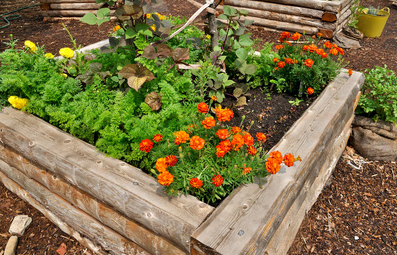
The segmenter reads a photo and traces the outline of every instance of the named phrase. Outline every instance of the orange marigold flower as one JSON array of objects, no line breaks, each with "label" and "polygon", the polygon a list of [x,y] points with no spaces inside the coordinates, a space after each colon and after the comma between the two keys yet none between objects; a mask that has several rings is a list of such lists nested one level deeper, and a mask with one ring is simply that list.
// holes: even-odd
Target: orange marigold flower
[{"label": "orange marigold flower", "polygon": [[225,151],[227,150],[223,147],[218,147],[217,145],[216,149],[217,148],[216,154],[218,158],[223,158],[228,151]]},{"label": "orange marigold flower", "polygon": [[204,147],[205,141],[204,139],[203,139],[198,136],[193,136],[190,140],[190,147],[195,150],[200,150]]},{"label": "orange marigold flower", "polygon": [[303,34],[301,34],[297,32],[291,36],[291,39],[295,41],[299,40],[302,35]]},{"label": "orange marigold flower", "polygon": [[223,180],[224,181],[222,176],[220,175],[214,175],[213,179],[212,177],[212,182],[215,187],[219,187],[223,184]]},{"label": "orange marigold flower", "polygon": [[192,132],[191,130],[196,126],[192,124],[190,124],[187,128],[189,133],[193,133]]},{"label": "orange marigold flower", "polygon": [[309,48],[309,46],[308,45],[304,45],[302,48],[303,51],[307,51]]},{"label": "orange marigold flower", "polygon": [[344,50],[343,49],[339,47],[335,47],[336,50],[338,51],[340,55],[344,55]]},{"label": "orange marigold flower", "polygon": [[274,63],[276,63],[280,60],[278,58],[273,58]]},{"label": "orange marigold flower", "polygon": [[232,143],[228,140],[223,140],[225,141],[221,141],[216,147],[217,151],[216,153],[217,157],[224,157],[224,155],[232,149]]},{"label": "orange marigold flower", "polygon": [[285,31],[281,33],[281,38],[288,38],[292,35],[288,32]]},{"label": "orange marigold flower", "polygon": [[324,59],[328,57],[328,54],[324,52],[324,53],[320,56]]},{"label": "orange marigold flower", "polygon": [[314,89],[310,87],[307,89],[307,94],[310,95],[312,95],[314,93]]},{"label": "orange marigold flower", "polygon": [[286,58],[285,61],[286,64],[294,64],[294,61],[290,58]]},{"label": "orange marigold flower", "polygon": [[215,96],[211,96],[211,100],[216,101],[217,101],[217,97]]},{"label": "orange marigold flower", "polygon": [[122,28],[118,25],[117,25],[113,27],[113,31],[115,32],[121,29]]},{"label": "orange marigold flower", "polygon": [[281,164],[283,160],[283,156],[282,156],[281,152],[277,151],[274,151],[270,153],[270,157],[272,157],[276,159],[279,164]]},{"label": "orange marigold flower", "polygon": [[202,180],[201,180],[197,178],[192,178],[189,182],[190,185],[194,188],[198,189],[202,187],[203,185],[203,184]]},{"label": "orange marigold flower", "polygon": [[257,135],[256,136],[259,142],[265,142],[267,138],[266,139],[266,135],[260,132],[259,132],[255,134]]},{"label": "orange marigold flower", "polygon": [[208,105],[206,103],[202,102],[198,104],[197,108],[200,113],[207,113],[209,109]]},{"label": "orange marigold flower", "polygon": [[351,69],[348,70],[349,75],[350,77],[353,73],[353,70]]},{"label": "orange marigold flower", "polygon": [[252,170],[252,168],[250,167],[244,167],[243,171],[244,175],[245,175],[249,174]]},{"label": "orange marigold flower", "polygon": [[186,143],[189,139],[189,134],[184,131],[177,131],[176,133],[176,137],[174,141],[174,143],[178,145],[182,143]]},{"label": "orange marigold flower", "polygon": [[153,136],[153,141],[158,142],[159,142],[163,140],[163,136],[161,134],[157,134]]},{"label": "orange marigold flower", "polygon": [[224,140],[228,138],[229,137],[229,133],[227,129],[219,129],[216,133],[216,134],[220,139]]},{"label": "orange marigold flower", "polygon": [[280,68],[277,67],[275,67],[274,70],[276,71]]},{"label": "orange marigold flower", "polygon": [[276,44],[275,49],[279,50],[284,48],[284,46],[282,45],[277,45]]},{"label": "orange marigold flower", "polygon": [[239,127],[235,126],[233,126],[231,130],[232,133],[235,134],[242,132],[241,131],[241,129]]},{"label": "orange marigold flower", "polygon": [[271,157],[265,162],[267,171],[271,174],[275,174],[279,171],[281,167],[280,164],[277,159],[276,159],[272,157]]},{"label": "orange marigold flower", "polygon": [[316,54],[318,54],[320,57],[324,52],[325,51],[321,48],[319,48],[315,50]]},{"label": "orange marigold flower", "polygon": [[285,66],[285,62],[281,61],[280,60],[277,64],[279,68],[284,68]]},{"label": "orange marigold flower", "polygon": [[170,155],[165,158],[165,159],[167,166],[175,166],[178,160],[177,160],[176,156],[172,155]]},{"label": "orange marigold flower", "polygon": [[212,117],[208,117],[204,119],[201,123],[204,127],[204,128],[209,129],[214,126],[215,126],[215,119],[211,116]]},{"label": "orange marigold flower", "polygon": [[249,155],[253,156],[257,154],[257,149],[254,147],[253,146],[249,146],[247,149]]},{"label": "orange marigold flower", "polygon": [[158,158],[156,162],[156,166],[155,166],[156,168],[160,173],[166,171],[168,166],[166,158]]},{"label": "orange marigold flower", "polygon": [[252,146],[254,143],[254,139],[249,133],[245,133],[243,136],[244,142],[247,146]]},{"label": "orange marigold flower", "polygon": [[289,167],[293,166],[295,161],[294,154],[293,156],[290,152],[289,154],[284,155],[284,164]]},{"label": "orange marigold flower", "polygon": [[143,139],[139,144],[140,148],[140,150],[146,152],[146,153],[150,152],[150,151],[153,147],[153,142],[151,140],[147,139]]},{"label": "orange marigold flower", "polygon": [[333,55],[337,55],[338,54],[338,50],[335,48],[332,49],[328,52]]},{"label": "orange marigold flower", "polygon": [[237,151],[244,145],[244,140],[243,136],[239,134],[235,134],[233,137],[231,144],[232,144],[234,150]]},{"label": "orange marigold flower", "polygon": [[329,41],[328,41],[324,43],[324,46],[327,48],[332,48],[332,43]]},{"label": "orange marigold flower", "polygon": [[316,45],[312,44],[308,46],[309,51],[311,52],[315,52],[318,48]]},{"label": "orange marigold flower", "polygon": [[310,59],[306,59],[304,62],[304,65],[309,68],[311,68],[314,62],[312,62],[314,61]]},{"label": "orange marigold flower", "polygon": [[320,33],[317,33],[318,38],[319,37],[323,37],[323,34],[319,32]]},{"label": "orange marigold flower", "polygon": [[222,109],[220,105],[219,107],[215,108],[215,112],[218,119],[218,121],[222,122],[229,121],[234,117],[234,115],[233,111],[232,111],[227,108]]},{"label": "orange marigold flower", "polygon": [[174,176],[170,173],[167,171],[165,171],[161,173],[158,176],[158,181],[161,185],[165,186],[169,186],[173,181]]}]

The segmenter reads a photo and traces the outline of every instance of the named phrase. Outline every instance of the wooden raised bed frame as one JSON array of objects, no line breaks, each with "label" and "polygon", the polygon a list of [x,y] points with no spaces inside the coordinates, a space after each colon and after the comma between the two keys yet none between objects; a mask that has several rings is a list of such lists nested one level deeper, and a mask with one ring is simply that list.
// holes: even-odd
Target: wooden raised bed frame
[{"label": "wooden raised bed frame", "polygon": [[356,71],[350,78],[344,69],[341,74],[331,83],[273,149],[301,156],[303,160],[291,168],[282,167],[279,173],[267,177],[267,182],[262,188],[256,183],[239,187],[215,209],[191,196],[170,198],[163,194],[161,187],[154,178],[119,160],[106,157],[92,146],[62,131],[32,115],[10,108],[4,108],[0,115],[0,179],[6,187],[39,210],[63,230],[93,250],[101,254],[210,254],[286,254],[305,215],[315,201],[332,172],[345,146],[350,134],[350,126],[364,76]]}]

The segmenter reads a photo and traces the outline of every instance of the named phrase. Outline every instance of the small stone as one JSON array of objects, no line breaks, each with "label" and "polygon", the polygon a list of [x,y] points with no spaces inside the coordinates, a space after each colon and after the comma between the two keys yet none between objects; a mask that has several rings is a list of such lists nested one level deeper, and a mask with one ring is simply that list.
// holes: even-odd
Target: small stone
[{"label": "small stone", "polygon": [[11,224],[9,231],[10,234],[22,236],[32,221],[32,218],[26,215],[17,215],[13,220],[13,221]]},{"label": "small stone", "polygon": [[7,243],[5,248],[4,255],[14,255],[16,254],[16,250],[18,242],[18,237],[16,236],[11,236]]},{"label": "small stone", "polygon": [[354,236],[355,241],[356,240],[359,240],[359,237],[358,236]]}]

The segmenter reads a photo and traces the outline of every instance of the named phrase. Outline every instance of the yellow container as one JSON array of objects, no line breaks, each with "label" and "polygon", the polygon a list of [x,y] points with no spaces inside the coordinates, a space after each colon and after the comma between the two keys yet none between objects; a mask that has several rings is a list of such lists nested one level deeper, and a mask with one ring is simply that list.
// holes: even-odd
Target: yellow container
[{"label": "yellow container", "polygon": [[375,15],[367,14],[368,9],[364,9],[358,18],[358,22],[357,24],[358,30],[360,30],[367,37],[372,37],[370,38],[379,37],[382,33],[385,25],[387,21],[390,14],[390,10],[388,7],[382,8],[384,9],[379,10],[378,15]]}]

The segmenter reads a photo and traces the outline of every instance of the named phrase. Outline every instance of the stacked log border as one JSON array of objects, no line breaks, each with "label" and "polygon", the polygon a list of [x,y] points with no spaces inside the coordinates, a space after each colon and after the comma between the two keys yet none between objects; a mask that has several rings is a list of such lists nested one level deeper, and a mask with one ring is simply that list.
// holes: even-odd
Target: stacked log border
[{"label": "stacked log border", "polygon": [[39,210],[63,230],[96,252],[103,254],[206,254],[286,254],[305,215],[315,201],[332,172],[347,142],[356,104],[364,78],[362,73],[355,72],[350,77],[344,69],[341,74],[333,81],[273,149],[302,156],[303,161],[288,169],[283,167],[278,174],[270,176],[262,188],[256,183],[239,187],[216,208],[207,205],[190,196],[171,198],[166,196],[154,178],[121,161],[107,157],[88,144],[56,128],[32,115],[5,107],[0,114],[0,179],[6,187]]},{"label": "stacked log border", "polygon": [[[267,29],[281,31],[287,31],[304,33],[309,34],[316,34],[321,32],[325,38],[331,38],[339,31],[340,31],[347,22],[351,12],[350,8],[355,0],[326,1],[320,0],[258,0],[254,1],[250,0],[223,0],[224,5],[232,6],[237,9],[244,9],[249,12],[248,16],[242,18],[254,21],[253,25],[261,26]],[[216,10],[222,11],[223,6],[218,6]]]},{"label": "stacked log border", "polygon": [[72,18],[83,17],[87,13],[96,13],[98,9],[100,9],[103,4],[96,4],[96,0],[39,0],[41,5],[41,12],[44,18],[48,18],[63,17]]}]

